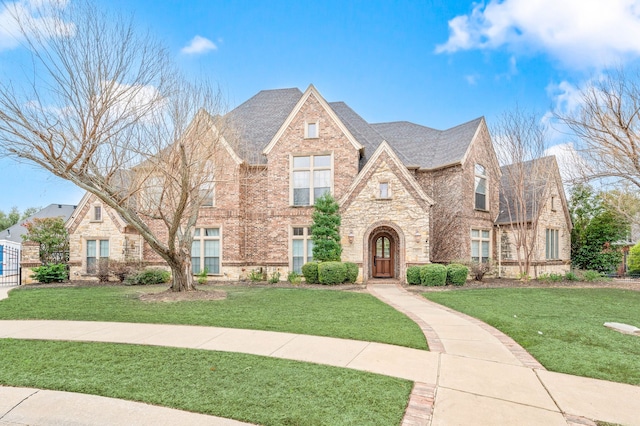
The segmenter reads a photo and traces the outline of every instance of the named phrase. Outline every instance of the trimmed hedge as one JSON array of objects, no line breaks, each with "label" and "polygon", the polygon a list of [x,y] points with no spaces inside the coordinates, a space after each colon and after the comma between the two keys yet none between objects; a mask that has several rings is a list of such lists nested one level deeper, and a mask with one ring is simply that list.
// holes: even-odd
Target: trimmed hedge
[{"label": "trimmed hedge", "polygon": [[340,262],[335,262],[331,261],[329,262],[325,262],[319,263],[318,268],[318,279],[321,284],[326,285],[331,285],[340,284],[346,281],[347,275],[347,268],[344,263]]},{"label": "trimmed hedge", "polygon": [[447,273],[446,282],[453,285],[460,286],[464,285],[466,282],[469,270],[466,266],[461,264],[452,263],[447,266]]},{"label": "trimmed hedge", "polygon": [[354,283],[357,279],[359,271],[358,265],[356,263],[348,262],[344,262],[344,264],[346,268],[346,279],[345,281],[349,283]]},{"label": "trimmed hedge", "polygon": [[315,284],[319,283],[318,271],[318,267],[319,263],[317,262],[308,262],[302,266],[301,271],[305,279],[306,283],[311,284]]},{"label": "trimmed hedge", "polygon": [[68,269],[66,264],[62,263],[50,264],[52,263],[32,268],[33,274],[31,277],[41,283],[62,282],[68,280]]},{"label": "trimmed hedge", "polygon": [[436,264],[429,264],[421,267],[420,272],[421,284],[427,286],[443,286],[446,284],[447,274],[447,269],[444,265]]},{"label": "trimmed hedge", "polygon": [[165,270],[153,268],[149,268],[139,272],[133,275],[128,276],[125,280],[125,284],[130,285],[150,285],[166,283],[170,281],[171,277],[171,273]]},{"label": "trimmed hedge", "polygon": [[407,274],[407,281],[408,283],[413,285],[417,285],[421,284],[421,278],[420,273],[421,267],[419,266],[411,266],[407,268],[406,276]]}]

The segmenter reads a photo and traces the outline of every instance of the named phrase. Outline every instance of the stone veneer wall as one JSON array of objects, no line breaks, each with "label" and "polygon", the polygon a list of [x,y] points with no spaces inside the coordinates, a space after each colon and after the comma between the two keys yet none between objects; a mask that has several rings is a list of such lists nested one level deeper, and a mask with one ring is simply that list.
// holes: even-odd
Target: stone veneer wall
[{"label": "stone veneer wall", "polygon": [[[391,227],[398,235],[399,241],[396,241],[396,278],[404,282],[406,278],[406,266],[413,264],[424,264],[429,262],[429,206],[417,200],[415,191],[411,191],[404,177],[400,175],[387,155],[382,154],[379,163],[371,171],[369,175],[363,179],[342,212],[341,241],[343,248],[342,260],[357,263],[360,267],[360,279],[364,281],[369,280],[371,273],[370,257],[371,249],[370,235],[379,227]],[[388,182],[390,190],[390,199],[379,199],[379,182]],[[353,243],[348,242],[350,233],[354,236]]]}]

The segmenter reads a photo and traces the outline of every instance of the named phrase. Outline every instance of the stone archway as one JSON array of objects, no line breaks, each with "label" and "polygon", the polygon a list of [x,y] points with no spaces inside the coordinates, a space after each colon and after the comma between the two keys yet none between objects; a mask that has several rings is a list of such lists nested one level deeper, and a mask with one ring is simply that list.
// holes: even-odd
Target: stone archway
[{"label": "stone archway", "polygon": [[[363,269],[364,281],[374,278],[385,278],[396,279],[402,282],[405,281],[406,268],[405,253],[405,239],[404,234],[400,228],[394,223],[389,221],[381,221],[372,225],[365,231],[363,249]],[[379,264],[377,259],[383,259]]]}]

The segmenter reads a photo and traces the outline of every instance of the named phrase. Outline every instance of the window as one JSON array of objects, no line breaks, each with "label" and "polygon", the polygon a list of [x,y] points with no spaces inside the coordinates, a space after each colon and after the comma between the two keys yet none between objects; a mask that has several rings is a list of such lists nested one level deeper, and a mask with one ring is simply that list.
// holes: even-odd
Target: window
[{"label": "window", "polygon": [[205,207],[209,207],[214,206],[215,198],[215,187],[214,174],[215,166],[212,161],[207,161],[205,165],[205,172],[207,176],[206,180],[201,184],[199,191],[200,205]]},{"label": "window", "polygon": [[471,257],[472,261],[477,262],[483,263],[488,262],[490,255],[490,231],[486,230],[471,229]]},{"label": "window", "polygon": [[308,122],[307,124],[306,122],[305,133],[305,138],[317,138],[319,137],[318,132],[318,123],[316,122]]},{"label": "window", "polygon": [[487,204],[486,200],[487,196],[487,180],[485,168],[481,165],[477,164],[475,166],[475,209],[483,210],[487,210]]},{"label": "window", "polygon": [[503,260],[508,260],[512,259],[512,249],[510,240],[508,235],[507,232],[503,231],[501,235],[501,255]]},{"label": "window", "polygon": [[154,210],[159,209],[163,194],[163,181],[161,178],[153,176],[148,178],[144,183],[145,189],[143,196],[143,203],[145,208],[149,210]]},{"label": "window", "polygon": [[102,221],[102,210],[100,205],[95,205],[93,209],[93,221]]},{"label": "window", "polygon": [[313,241],[311,238],[310,228],[306,227],[294,227],[292,230],[292,246],[291,254],[292,252],[291,266],[293,271],[300,274],[301,273],[301,269],[304,264],[313,260]]},{"label": "window", "polygon": [[387,199],[390,198],[389,186],[389,182],[381,182],[379,185],[379,198],[383,199]]},{"label": "window", "polygon": [[192,265],[192,272],[194,275],[206,270],[208,274],[220,274],[220,228],[196,228],[194,232],[194,239],[192,243],[191,255]]},{"label": "window", "polygon": [[87,240],[86,263],[86,272],[89,274],[93,274],[97,272],[97,265],[99,260],[109,258],[109,240]]},{"label": "window", "polygon": [[559,230],[555,229],[546,229],[546,259],[548,260],[559,259]]},{"label": "window", "polygon": [[315,200],[331,190],[331,155],[313,155],[309,156],[295,156],[292,160],[292,188],[293,193],[292,197],[294,206],[306,206],[313,205]]},{"label": "window", "polygon": [[552,196],[551,199],[550,203],[551,205],[551,211],[555,212],[556,211],[555,200],[555,196]]}]

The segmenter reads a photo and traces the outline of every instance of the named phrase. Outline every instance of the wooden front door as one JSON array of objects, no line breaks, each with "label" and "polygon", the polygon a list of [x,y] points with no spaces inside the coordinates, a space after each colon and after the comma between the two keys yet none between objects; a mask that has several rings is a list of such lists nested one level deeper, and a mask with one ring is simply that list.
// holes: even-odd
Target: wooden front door
[{"label": "wooden front door", "polygon": [[393,271],[394,267],[393,256],[393,243],[391,239],[388,235],[384,235],[377,237],[372,247],[373,263],[373,277],[378,278],[390,278],[394,276]]}]

